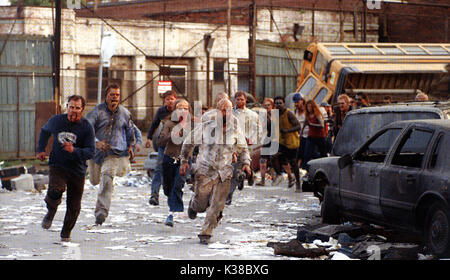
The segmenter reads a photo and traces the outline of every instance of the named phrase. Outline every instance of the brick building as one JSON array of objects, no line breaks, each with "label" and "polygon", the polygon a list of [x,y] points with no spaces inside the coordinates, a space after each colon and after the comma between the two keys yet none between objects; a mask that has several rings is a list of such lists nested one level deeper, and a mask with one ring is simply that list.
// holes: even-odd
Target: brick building
[{"label": "brick building", "polygon": [[[164,0],[142,0],[138,1],[104,1],[95,8],[93,3],[74,10],[66,9],[62,10],[61,59],[61,104],[73,93],[80,93],[88,99],[88,109],[97,103],[97,92],[101,29],[115,34],[117,45],[110,67],[102,69],[103,84],[113,81],[121,85],[125,105],[131,110],[141,128],[146,128],[155,111],[163,103],[158,94],[158,80],[171,80],[176,91],[190,101],[199,100],[203,103],[213,100],[218,91],[227,91],[233,94],[237,89],[245,89],[258,97],[287,94],[296,83],[296,69],[280,69],[290,67],[289,60],[294,61],[292,65],[301,65],[302,50],[310,41],[341,42],[376,42],[380,39],[396,41],[448,41],[448,5],[443,1],[434,1],[432,5],[408,5],[387,1],[381,3],[380,8],[369,9],[364,0],[320,0],[316,1],[298,0],[234,0],[230,9],[226,0]],[[54,27],[52,9],[40,7],[0,7],[0,34],[52,36]],[[413,13],[419,13],[424,19],[421,24],[413,20],[403,27],[398,22],[402,16],[409,19]],[[205,49],[205,35],[210,35],[214,41],[208,54]],[[285,63],[273,68],[274,73],[266,73],[264,69],[274,64],[273,58]],[[419,29],[423,26],[428,26],[428,21],[433,27],[426,32]],[[170,66],[170,73],[162,73],[161,69]],[[402,28],[413,28],[415,32],[405,32]],[[258,51],[258,46],[264,46],[264,52]],[[406,7],[410,10],[402,12]]]}]

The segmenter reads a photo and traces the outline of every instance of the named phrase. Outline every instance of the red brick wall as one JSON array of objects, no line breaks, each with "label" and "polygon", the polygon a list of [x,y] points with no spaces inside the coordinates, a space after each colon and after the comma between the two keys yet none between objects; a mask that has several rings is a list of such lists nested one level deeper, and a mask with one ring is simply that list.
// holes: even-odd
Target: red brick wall
[{"label": "red brick wall", "polygon": [[[167,20],[180,20],[192,22],[226,22],[228,0],[166,0],[166,1],[159,1],[133,4],[129,4],[125,1],[119,1],[120,5],[116,3],[112,4],[99,6],[96,13],[104,17],[130,19],[144,19],[149,14],[153,14],[155,18],[163,19],[164,6],[164,2],[166,3],[165,11]],[[255,0],[257,7],[267,7],[297,9],[312,9],[314,1],[316,3],[314,8],[318,10],[333,10],[338,11],[340,8],[344,10],[353,11],[354,6],[361,7],[362,3],[361,0],[321,0],[317,1],[305,0]],[[233,12],[233,24],[248,24],[248,6],[253,2],[250,0],[232,0]],[[85,9],[77,10],[77,16],[91,17],[93,13]]]},{"label": "red brick wall", "polygon": [[[387,35],[386,40],[390,42],[449,42],[450,38],[450,3],[446,0],[412,0],[408,1],[417,5],[405,4],[381,3],[381,10],[373,9],[366,12],[380,15],[380,23],[386,24]],[[125,1],[100,6],[95,13],[104,17],[118,19],[147,19],[190,22],[225,24],[227,19],[227,0],[168,0],[162,1],[129,4]],[[266,7],[293,9],[310,9],[330,11],[336,11],[361,12],[365,3],[361,0],[255,0],[257,7]],[[253,2],[250,0],[232,0],[232,25],[248,25],[248,6]],[[77,16],[86,17],[92,17],[93,13],[86,9],[77,10]]]},{"label": "red brick wall", "polygon": [[448,8],[430,6],[423,6],[390,4],[385,6],[382,13],[387,16],[387,42],[406,42],[415,43],[419,42],[428,43],[450,42],[450,4]]}]

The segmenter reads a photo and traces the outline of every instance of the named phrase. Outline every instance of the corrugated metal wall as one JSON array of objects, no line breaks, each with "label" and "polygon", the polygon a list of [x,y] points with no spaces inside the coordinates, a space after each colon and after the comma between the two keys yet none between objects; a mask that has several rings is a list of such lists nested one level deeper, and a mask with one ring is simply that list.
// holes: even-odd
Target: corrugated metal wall
[{"label": "corrugated metal wall", "polygon": [[0,36],[0,51],[3,50],[0,59],[0,156],[1,159],[31,157],[35,155],[36,132],[35,126],[36,114],[35,103],[40,102],[54,101],[54,96],[52,73],[52,42],[50,38],[38,36]]},{"label": "corrugated metal wall", "polygon": [[256,97],[262,100],[265,97],[285,96],[295,91],[297,84],[297,78],[300,71],[303,56],[304,48],[296,47],[285,47],[280,44],[260,42],[259,40],[256,44]]}]

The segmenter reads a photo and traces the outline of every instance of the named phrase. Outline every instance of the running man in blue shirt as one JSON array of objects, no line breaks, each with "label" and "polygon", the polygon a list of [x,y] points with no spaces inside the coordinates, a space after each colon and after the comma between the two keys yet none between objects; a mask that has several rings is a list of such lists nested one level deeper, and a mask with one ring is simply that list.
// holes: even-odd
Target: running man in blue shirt
[{"label": "running man in blue shirt", "polygon": [[100,174],[99,182],[100,184],[95,211],[96,224],[101,225],[105,220],[109,213],[112,196],[114,189],[113,180],[115,176],[124,176],[130,169],[130,158],[134,159],[133,146],[135,141],[134,132],[134,126],[132,121],[130,112],[124,107],[120,105],[120,87],[116,84],[111,84],[106,89],[105,102],[98,105],[91,110],[86,116],[87,120],[91,123],[94,128],[96,141],[96,148],[93,162],[89,163],[89,171],[95,174]]},{"label": "running man in blue shirt", "polygon": [[67,195],[66,200],[67,208],[60,236],[62,241],[66,242],[70,241],[70,235],[80,212],[81,206],[81,201],[84,188],[86,169],[86,160],[93,158],[95,147],[94,129],[86,119],[82,117],[82,113],[85,107],[85,102],[84,98],[78,95],[73,95],[68,98],[67,113],[53,116],[49,120],[41,129],[39,137],[36,158],[42,161],[46,159],[45,149],[52,134],[54,138],[52,149],[49,160],[49,183],[47,193],[45,199],[48,211],[42,222],[42,226],[45,230],[50,228],[58,206],[61,202],[63,193],[67,190]]}]

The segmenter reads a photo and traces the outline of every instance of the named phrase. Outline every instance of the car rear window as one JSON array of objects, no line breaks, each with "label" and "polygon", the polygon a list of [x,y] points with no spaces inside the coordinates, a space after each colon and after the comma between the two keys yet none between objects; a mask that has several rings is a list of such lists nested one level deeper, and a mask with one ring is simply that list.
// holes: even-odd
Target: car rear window
[{"label": "car rear window", "polygon": [[373,112],[375,113],[356,114],[348,115],[345,120],[343,125],[336,137],[333,147],[332,154],[339,156],[352,153],[379,130],[382,127],[396,121],[418,119],[440,119],[440,116],[435,112]]},{"label": "car rear window", "polygon": [[435,143],[434,147],[432,151],[431,157],[428,168],[431,169],[438,170],[441,172],[446,172],[450,171],[450,157],[448,157],[448,151],[447,151],[450,144],[450,133],[446,132],[448,133],[442,133],[438,136],[438,140]]},{"label": "car rear window", "polygon": [[415,168],[421,168],[422,164],[427,148],[432,137],[433,133],[432,131],[425,131],[417,129],[411,129],[407,134],[402,140],[393,157],[391,164],[396,165]]}]

